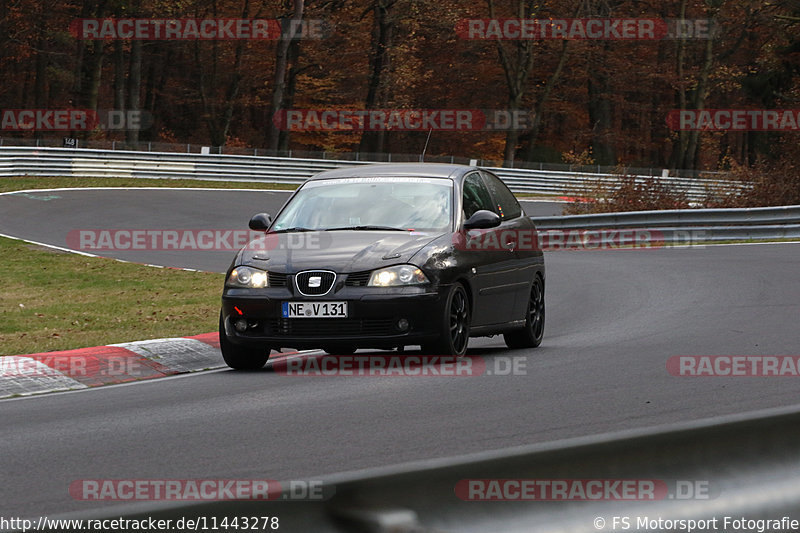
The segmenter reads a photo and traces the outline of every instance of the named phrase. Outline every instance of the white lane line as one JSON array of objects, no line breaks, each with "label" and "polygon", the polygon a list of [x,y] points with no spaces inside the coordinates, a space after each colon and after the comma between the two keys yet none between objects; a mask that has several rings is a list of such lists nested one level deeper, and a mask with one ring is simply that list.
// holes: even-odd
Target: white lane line
[{"label": "white lane line", "polygon": [[295,190],[285,189],[258,189],[236,188],[176,187],[146,187],[122,186],[120,187],[69,187],[41,189],[30,189],[1,192],[0,196],[26,193],[26,194],[38,192],[52,192],[71,191],[75,190],[80,191],[105,190],[130,191],[143,190],[167,190],[172,191],[176,190],[197,191],[222,191],[247,192],[293,193]]},{"label": "white lane line", "polygon": [[[61,251],[75,254],[90,257],[103,257],[98,255],[57,246],[27,239],[6,234],[0,233],[0,237],[3,237],[36,245]],[[131,262],[124,260],[116,259],[117,261],[126,263]]]},{"label": "white lane line", "polygon": [[[295,191],[289,190],[257,189],[232,189],[208,188],[163,187],[67,187],[65,188],[39,189],[33,189],[2,192],[0,196],[24,193],[41,192],[68,191],[75,190],[87,191],[96,190],[114,190],[118,191],[139,190],[169,190],[212,191],[262,192],[283,193],[291,193]],[[31,240],[6,234],[0,233],[0,237],[3,237],[24,242],[60,251],[88,257],[100,257],[117,261],[123,263],[128,263],[157,268],[166,268],[194,272],[209,272],[196,269],[176,267],[169,267],[161,265],[142,263],[93,254]]]},{"label": "white lane line", "polygon": [[0,233],[0,237],[8,238],[14,240],[36,245],[68,253],[89,257],[107,259],[122,263],[127,263],[154,268],[179,270],[193,272],[203,272],[220,273],[218,272],[206,271],[188,268],[167,266],[130,261],[106,256],[102,256],[80,251],[22,238],[6,234]]}]

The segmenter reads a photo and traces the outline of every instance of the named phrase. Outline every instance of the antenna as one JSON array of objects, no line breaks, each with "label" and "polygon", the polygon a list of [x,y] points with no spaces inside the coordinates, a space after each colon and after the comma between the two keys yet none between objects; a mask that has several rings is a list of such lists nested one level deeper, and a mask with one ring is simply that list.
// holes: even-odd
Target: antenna
[{"label": "antenna", "polygon": [[427,148],[431,135],[432,131],[432,127],[428,133],[426,141],[421,155],[420,156],[419,162],[424,162],[424,159]]}]

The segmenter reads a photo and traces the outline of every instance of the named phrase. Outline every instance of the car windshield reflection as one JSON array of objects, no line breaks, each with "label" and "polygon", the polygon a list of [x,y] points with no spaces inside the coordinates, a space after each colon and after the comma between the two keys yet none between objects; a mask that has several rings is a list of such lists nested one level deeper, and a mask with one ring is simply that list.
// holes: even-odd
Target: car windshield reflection
[{"label": "car windshield reflection", "polygon": [[330,180],[316,180],[308,183],[299,190],[273,224],[271,231],[280,232],[317,230],[334,231],[344,230],[365,231],[448,231],[452,226],[453,184],[451,179],[433,178],[376,178],[353,178]]}]

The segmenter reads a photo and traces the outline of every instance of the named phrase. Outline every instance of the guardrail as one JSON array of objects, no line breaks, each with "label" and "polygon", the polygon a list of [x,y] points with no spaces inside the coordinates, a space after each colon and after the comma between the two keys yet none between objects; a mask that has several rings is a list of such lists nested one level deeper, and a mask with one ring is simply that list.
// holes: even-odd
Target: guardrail
[{"label": "guardrail", "polygon": [[[21,176],[52,176],[57,175],[91,177],[166,178],[240,181],[264,181],[297,184],[324,170],[371,163],[367,161],[348,161],[324,159],[306,159],[254,156],[161,152],[136,152],[40,147],[14,147],[2,146],[0,150],[0,177]],[[556,171],[548,171],[493,167],[488,168],[502,178],[515,193],[575,196],[590,193],[597,184],[612,185],[619,182],[619,175]],[[701,201],[710,195],[730,194],[743,190],[744,184],[733,181],[693,178],[637,176],[636,181],[643,182],[655,179],[677,191],[683,192],[690,201]]]},{"label": "guardrail", "polygon": [[[141,141],[133,143],[119,140],[97,139],[74,139],[78,143],[70,148],[118,151],[183,153],[202,153],[253,156],[266,156],[283,158],[380,162],[419,162],[420,153],[364,152],[293,150],[275,150],[253,147],[231,146],[211,146],[195,143],[171,143],[156,141]],[[617,169],[616,165],[606,165],[588,164],[582,165],[559,162],[529,161],[515,160],[505,166],[543,171],[561,171],[585,173],[614,173]],[[0,135],[0,147],[65,147],[64,137],[4,137]],[[472,157],[441,154],[427,154],[425,158],[428,162],[456,164],[468,164],[475,159]],[[671,171],[675,176],[688,177],[711,177],[725,173],[717,171],[702,171],[691,169],[678,169]],[[642,176],[663,176],[665,168],[652,167],[628,167],[629,173]],[[477,165],[486,168],[504,165],[503,158],[497,159],[478,159]]]},{"label": "guardrail", "polygon": [[686,225],[695,226],[705,225],[720,226],[771,224],[800,224],[800,206],[779,206],[777,207],[742,208],[663,210],[659,211],[644,211],[544,217],[536,217],[535,222],[550,229],[599,228],[614,226],[621,228],[682,226]]},{"label": "guardrail", "polygon": [[699,244],[717,241],[755,241],[789,239],[800,239],[800,205],[772,207],[729,209],[697,209],[611,213],[563,216],[532,217],[539,231],[552,245],[554,241],[558,248],[592,248],[603,239],[603,230],[636,230],[636,234],[629,235],[629,245],[647,247],[662,243],[681,244]]},{"label": "guardrail", "polygon": [[[297,184],[324,170],[366,164],[370,162],[210,154],[109,151],[101,150],[30,147],[0,147],[0,177],[21,176],[54,176],[162,178],[240,181],[263,181]],[[566,217],[538,217],[534,219],[541,231],[588,231],[607,228],[637,228],[651,230],[656,241],[692,244],[710,241],[800,239],[800,206],[774,208],[723,209],[652,211],[606,214],[578,215]],[[514,192],[557,195],[581,195],[596,184],[614,184],[620,179],[617,175],[497,168],[489,168],[505,181]],[[695,200],[700,200],[711,194],[734,194],[745,186],[738,182],[671,177],[659,179],[663,183]],[[640,181],[654,179],[649,177],[635,177]]]},{"label": "guardrail", "polygon": [[[593,195],[595,187],[612,187],[620,182],[620,175],[614,174],[527,170],[497,167],[489,169],[500,177],[515,193],[554,194],[561,194],[569,196]],[[656,178],[649,176],[632,176],[639,185],[658,178],[660,183],[671,188],[675,192],[683,193],[689,201],[698,202],[710,197],[717,197],[721,195],[736,193],[747,188],[742,182],[720,179],[684,178],[676,177]]]},{"label": "guardrail", "polygon": [[[203,518],[210,524],[213,518],[279,516],[280,531],[343,532],[347,531],[380,532],[586,532],[632,530],[688,530],[686,526],[668,527],[664,520],[718,520],[716,527],[694,530],[759,530],[754,527],[723,526],[724,517],[763,520],[800,519],[796,514],[800,506],[800,411],[795,407],[672,425],[668,427],[588,437],[476,454],[319,478],[324,492],[335,494],[325,501],[292,501],[292,494],[285,489],[275,501],[233,501],[196,504],[146,504],[99,511],[93,514],[114,518],[168,520]],[[584,501],[535,501],[535,496],[523,499],[521,491],[492,493],[509,501],[468,501],[457,487],[467,480],[598,480],[612,483],[616,480],[651,481],[662,483],[668,489],[636,502],[606,497]],[[662,526],[636,527],[640,519],[661,520]],[[62,518],[87,517],[85,510]],[[774,526],[763,530],[780,531],[791,528]],[[620,521],[624,516],[631,522],[627,528]],[[488,489],[472,496],[490,495]]]}]

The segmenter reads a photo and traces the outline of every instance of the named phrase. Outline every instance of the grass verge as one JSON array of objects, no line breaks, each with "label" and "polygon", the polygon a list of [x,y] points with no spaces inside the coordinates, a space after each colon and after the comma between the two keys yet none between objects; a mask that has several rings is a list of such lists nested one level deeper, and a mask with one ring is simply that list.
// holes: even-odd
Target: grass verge
[{"label": "grass verge", "polygon": [[18,190],[89,187],[127,187],[131,188],[144,187],[208,188],[241,189],[267,189],[294,190],[298,186],[293,184],[256,182],[215,181],[184,179],[113,178],[57,177],[28,177],[0,178],[0,192],[8,192]]},{"label": "grass verge", "polygon": [[0,274],[0,355],[9,355],[61,350],[156,338],[192,335],[216,330],[224,274],[193,272],[149,267],[102,258],[93,258],[54,251],[12,239],[0,238],[0,255],[3,259]]}]

